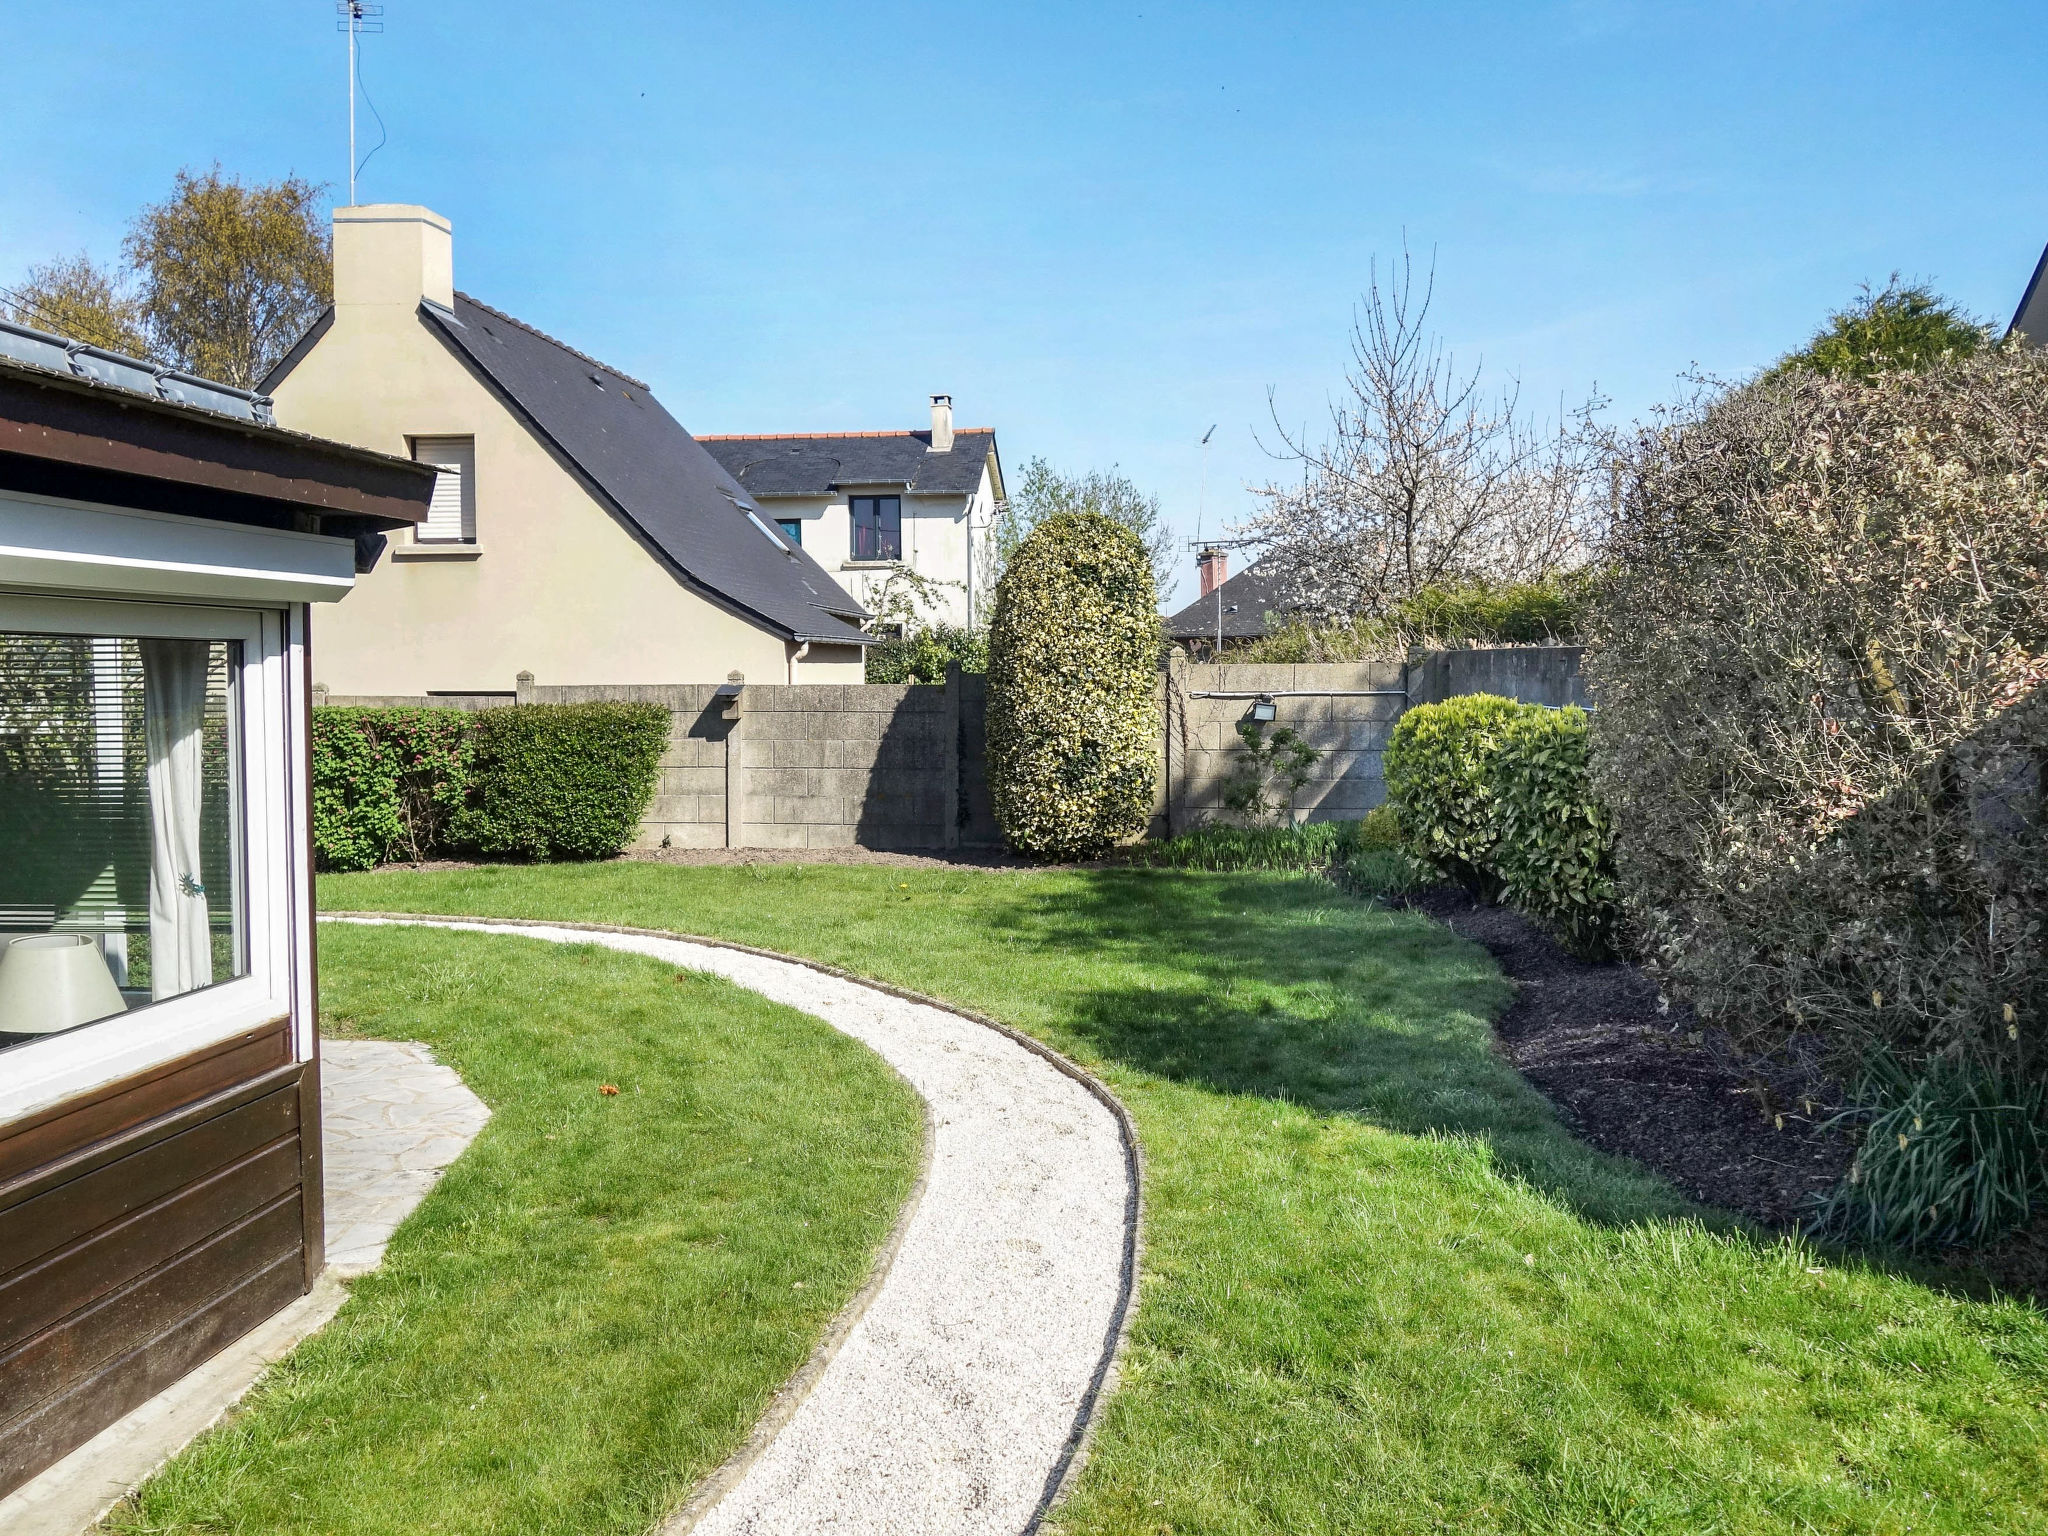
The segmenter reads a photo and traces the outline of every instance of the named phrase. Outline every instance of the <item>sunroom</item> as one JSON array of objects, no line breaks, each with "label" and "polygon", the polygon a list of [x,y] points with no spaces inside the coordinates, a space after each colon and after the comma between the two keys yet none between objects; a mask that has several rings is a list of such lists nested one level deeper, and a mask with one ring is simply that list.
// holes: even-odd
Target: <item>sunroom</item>
[{"label": "sunroom", "polygon": [[262,397],[0,322],[0,1496],[18,1486],[305,1292],[323,1264],[306,743],[311,612],[344,596],[384,533],[422,520],[435,478],[430,467],[277,429]]}]

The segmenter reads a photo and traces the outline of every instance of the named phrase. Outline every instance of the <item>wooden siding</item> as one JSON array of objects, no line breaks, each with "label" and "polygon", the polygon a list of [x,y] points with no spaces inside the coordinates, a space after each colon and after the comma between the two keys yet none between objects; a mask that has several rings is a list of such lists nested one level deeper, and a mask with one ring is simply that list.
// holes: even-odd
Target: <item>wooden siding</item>
[{"label": "wooden siding", "polygon": [[292,1060],[288,1022],[281,1020],[0,1129],[0,1495],[12,1490],[305,1292],[318,1262],[306,1228],[319,1214],[305,1183],[318,1179],[317,1072]]}]

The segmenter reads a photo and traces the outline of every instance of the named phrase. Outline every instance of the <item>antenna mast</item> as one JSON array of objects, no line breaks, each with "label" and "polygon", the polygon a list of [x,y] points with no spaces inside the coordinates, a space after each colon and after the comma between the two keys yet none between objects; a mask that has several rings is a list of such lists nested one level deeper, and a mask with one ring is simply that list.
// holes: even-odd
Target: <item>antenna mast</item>
[{"label": "antenna mast", "polygon": [[349,133],[349,206],[356,205],[357,159],[356,99],[359,77],[358,52],[359,36],[364,33],[382,33],[384,6],[362,0],[336,0],[337,28],[347,34]]}]

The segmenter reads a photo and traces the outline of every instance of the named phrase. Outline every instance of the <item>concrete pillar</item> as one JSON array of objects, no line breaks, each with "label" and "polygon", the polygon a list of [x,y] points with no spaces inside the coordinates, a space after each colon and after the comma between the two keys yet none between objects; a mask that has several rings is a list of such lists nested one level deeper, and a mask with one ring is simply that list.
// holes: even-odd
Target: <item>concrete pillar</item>
[{"label": "concrete pillar", "polygon": [[535,677],[531,671],[522,670],[517,675],[515,681],[515,703],[526,706],[534,702]]},{"label": "concrete pillar", "polygon": [[[743,758],[744,736],[744,711],[739,697],[735,696],[726,706],[723,717],[730,723],[724,739],[725,765],[725,847],[730,848],[745,847],[746,770]],[[736,670],[728,673],[729,684],[744,684],[743,674]]]},{"label": "concrete pillar", "polygon": [[960,818],[962,763],[962,671],[958,660],[948,662],[944,685],[944,708],[942,714],[942,810],[941,847],[957,850],[960,842]]}]

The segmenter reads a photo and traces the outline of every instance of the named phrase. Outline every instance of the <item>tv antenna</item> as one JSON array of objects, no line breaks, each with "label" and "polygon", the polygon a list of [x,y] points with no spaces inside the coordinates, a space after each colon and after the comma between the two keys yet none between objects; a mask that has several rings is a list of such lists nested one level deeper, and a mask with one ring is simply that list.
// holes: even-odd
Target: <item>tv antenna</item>
[{"label": "tv antenna", "polygon": [[[356,184],[360,166],[356,158],[357,136],[356,99],[360,90],[359,37],[365,34],[381,34],[384,29],[384,6],[367,0],[336,0],[337,29],[346,32],[348,39],[349,158],[349,206],[356,205]],[[379,122],[381,143],[371,151],[372,157],[384,142],[384,127],[381,117],[365,95],[365,102]]]},{"label": "tv antenna", "polygon": [[1210,442],[1218,425],[1213,424],[1202,437],[1199,445],[1202,450],[1201,460],[1200,489],[1198,500],[1198,540],[1204,526],[1206,503],[1206,485],[1208,474]]}]

